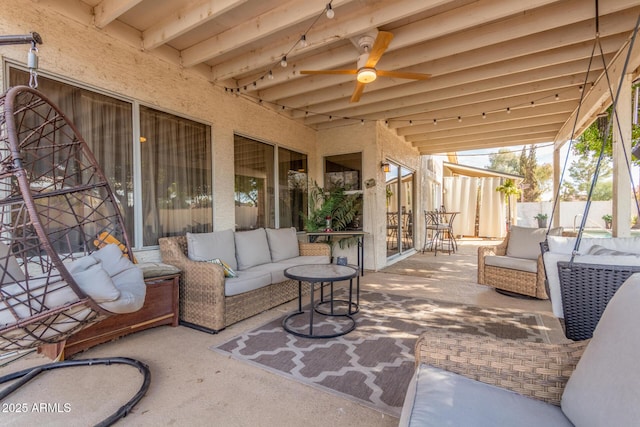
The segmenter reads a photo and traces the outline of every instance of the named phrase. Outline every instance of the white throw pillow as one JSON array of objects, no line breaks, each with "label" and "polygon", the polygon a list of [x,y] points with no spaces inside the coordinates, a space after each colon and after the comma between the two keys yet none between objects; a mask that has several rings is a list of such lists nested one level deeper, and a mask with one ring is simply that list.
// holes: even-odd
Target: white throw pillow
[{"label": "white throw pillow", "polygon": [[290,228],[274,229],[266,229],[267,237],[271,255],[271,261],[275,262],[299,256],[299,246],[295,227]]},{"label": "white throw pillow", "polygon": [[234,234],[233,230],[224,230],[210,233],[186,233],[188,252],[188,258],[195,261],[209,261],[217,258],[227,263],[233,269],[238,269],[238,264],[236,258],[236,254]]},{"label": "white throw pillow", "polygon": [[[511,226],[508,243],[507,246],[506,255],[512,257],[530,259],[537,259],[539,255],[541,255],[540,243],[545,240],[547,233],[547,228],[532,228],[515,226]],[[559,227],[549,230],[549,235],[560,235],[563,229]]]},{"label": "white throw pillow", "polygon": [[[85,256],[65,265],[66,268],[82,291],[97,303],[100,304],[105,302],[117,300],[120,296],[120,292],[114,285],[110,276],[105,269],[103,269],[100,262],[92,256]],[[122,254],[119,249],[118,253]]]},{"label": "white throw pillow", "polygon": [[626,426],[637,425],[640,418],[640,369],[638,369],[638,356],[640,352],[640,309],[640,274],[636,273],[629,278],[614,295],[607,306],[582,357],[567,384],[562,398],[561,407],[566,416],[577,426]]},{"label": "white throw pillow", "polygon": [[269,263],[271,262],[271,256],[266,233],[264,228],[260,228],[255,230],[235,233],[235,244],[237,261],[239,270],[245,270],[253,266]]}]

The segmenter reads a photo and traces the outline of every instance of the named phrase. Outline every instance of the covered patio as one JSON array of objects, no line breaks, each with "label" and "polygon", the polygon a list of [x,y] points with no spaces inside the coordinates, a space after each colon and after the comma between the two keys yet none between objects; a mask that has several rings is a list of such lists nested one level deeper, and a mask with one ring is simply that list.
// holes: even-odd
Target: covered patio
[{"label": "covered patio", "polygon": [[[282,316],[294,309],[295,301],[232,326],[214,336],[181,326],[175,328],[164,326],[137,333],[93,348],[80,355],[85,358],[119,355],[140,359],[149,364],[153,374],[152,387],[138,405],[118,424],[139,426],[176,425],[207,425],[246,426],[305,425],[314,426],[335,425],[346,422],[372,426],[396,426],[399,419],[384,412],[363,405],[356,400],[288,379],[257,365],[239,361],[211,349],[236,336]],[[463,239],[456,254],[434,257],[432,253],[417,254],[380,272],[368,272],[362,279],[363,290],[475,305],[491,310],[511,309],[517,312],[537,313],[543,321],[542,332],[548,335],[550,342],[566,342],[559,321],[552,315],[549,301],[514,298],[499,294],[491,288],[475,283],[477,247],[489,243],[482,240]],[[30,425],[39,424],[69,426],[93,425],[113,410],[113,405],[124,400],[135,385],[127,377],[129,371],[124,368],[96,367],[85,375],[53,372],[29,385],[27,394],[14,394],[11,402],[56,402],[70,405],[70,411],[4,414],[3,418],[8,425]],[[0,369],[0,375],[24,367],[37,365],[47,361],[43,356],[33,353],[18,361]],[[84,387],[91,387],[91,394],[77,393]]]}]

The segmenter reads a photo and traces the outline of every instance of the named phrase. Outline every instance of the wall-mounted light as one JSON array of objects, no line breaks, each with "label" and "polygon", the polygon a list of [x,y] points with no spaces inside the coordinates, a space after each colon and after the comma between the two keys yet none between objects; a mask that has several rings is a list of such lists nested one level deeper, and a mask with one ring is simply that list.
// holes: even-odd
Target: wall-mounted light
[{"label": "wall-mounted light", "polygon": [[383,172],[388,173],[390,172],[390,164],[387,162],[383,162],[381,163],[381,167],[383,171]]}]

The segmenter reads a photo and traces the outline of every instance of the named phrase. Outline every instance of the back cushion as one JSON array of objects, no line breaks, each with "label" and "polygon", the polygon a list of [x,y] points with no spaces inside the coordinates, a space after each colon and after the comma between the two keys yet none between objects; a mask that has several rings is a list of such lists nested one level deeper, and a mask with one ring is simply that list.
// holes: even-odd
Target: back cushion
[{"label": "back cushion", "polygon": [[9,247],[2,243],[0,243],[0,284],[16,282],[25,280],[25,276],[15,257],[9,253]]},{"label": "back cushion", "polygon": [[189,259],[196,261],[209,261],[217,258],[225,262],[233,269],[238,269],[236,258],[234,234],[233,230],[225,230],[221,231],[208,233],[186,233],[188,252]]},{"label": "back cushion", "polygon": [[[506,256],[529,259],[537,259],[540,254],[541,254],[540,243],[545,240],[547,229],[545,228],[531,228],[515,226],[511,226],[507,247]],[[563,229],[559,227],[550,230],[549,235],[561,235]]]},{"label": "back cushion", "polygon": [[255,230],[235,233],[235,246],[238,265],[238,270],[244,270],[251,267],[271,262],[271,257],[266,233],[264,228],[260,228]]},{"label": "back cushion", "polygon": [[295,227],[290,228],[274,229],[266,229],[267,238],[271,254],[271,261],[275,262],[299,256],[299,247]]},{"label": "back cushion", "polygon": [[636,273],[629,278],[614,295],[608,304],[581,359],[567,384],[562,398],[561,407],[566,416],[577,426],[626,426],[637,425],[640,418],[640,370],[638,366],[638,356],[640,352],[640,310],[640,274]]}]

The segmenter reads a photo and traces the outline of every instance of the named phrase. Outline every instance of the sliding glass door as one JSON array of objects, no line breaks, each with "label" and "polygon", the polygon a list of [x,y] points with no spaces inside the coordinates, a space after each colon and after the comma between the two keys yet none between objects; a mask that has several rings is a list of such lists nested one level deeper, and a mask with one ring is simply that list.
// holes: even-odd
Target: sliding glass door
[{"label": "sliding glass door", "polygon": [[415,175],[413,171],[387,160],[390,166],[385,178],[386,186],[386,239],[387,257],[392,257],[403,253],[415,247],[413,235],[415,217],[414,200],[414,179]]}]

